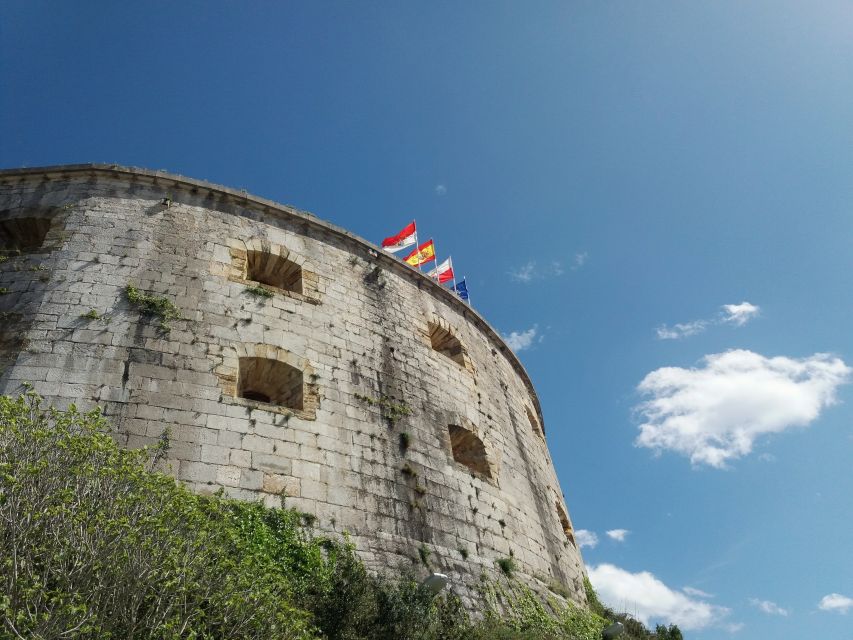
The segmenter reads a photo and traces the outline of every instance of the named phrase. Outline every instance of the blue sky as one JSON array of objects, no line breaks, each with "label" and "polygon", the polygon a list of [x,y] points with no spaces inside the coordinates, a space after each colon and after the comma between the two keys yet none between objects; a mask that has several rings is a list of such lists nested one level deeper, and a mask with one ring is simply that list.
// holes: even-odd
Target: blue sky
[{"label": "blue sky", "polygon": [[689,638],[852,639],[853,612],[853,442],[850,370],[853,360],[853,4],[841,2],[526,2],[52,3],[5,1],[0,20],[0,167],[108,161],[165,170],[224,184],[298,206],[377,242],[413,219],[467,278],[474,305],[516,345],[542,399],[548,439],[576,529],[586,531],[585,561],[603,597],[649,621],[661,617],[681,623]]}]

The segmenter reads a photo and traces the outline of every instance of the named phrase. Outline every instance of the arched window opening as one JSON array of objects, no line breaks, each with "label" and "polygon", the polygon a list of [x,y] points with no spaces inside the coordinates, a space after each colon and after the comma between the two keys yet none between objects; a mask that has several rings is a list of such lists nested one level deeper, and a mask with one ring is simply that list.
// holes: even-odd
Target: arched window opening
[{"label": "arched window opening", "polygon": [[282,406],[296,410],[302,410],[304,406],[303,373],[294,367],[278,360],[256,357],[240,357],[239,362],[239,368],[237,388],[237,396],[249,400]]},{"label": "arched window opening", "polygon": [[533,412],[529,407],[525,407],[528,419],[530,423],[532,429],[535,434],[544,439],[544,428],[542,428],[539,422]]},{"label": "arched window opening", "polygon": [[51,224],[51,220],[47,218],[24,217],[8,219],[0,221],[0,255],[11,255],[36,251],[42,247]]},{"label": "arched window opening", "polygon": [[576,546],[573,529],[566,513],[559,501],[556,501],[555,504],[558,516],[565,535],[566,537],[572,545]]},{"label": "arched window opening", "polygon": [[464,350],[462,344],[450,331],[434,323],[429,323],[428,328],[431,345],[433,349],[449,358],[461,366],[465,367]]},{"label": "arched window opening", "polygon": [[473,473],[489,479],[493,476],[488,461],[484,444],[472,431],[456,425],[449,425],[449,430],[453,459],[465,466]]},{"label": "arched window opening", "polygon": [[247,250],[246,255],[246,279],[254,281],[287,291],[303,294],[303,279],[302,268],[294,262],[281,256],[266,252],[255,250]]}]

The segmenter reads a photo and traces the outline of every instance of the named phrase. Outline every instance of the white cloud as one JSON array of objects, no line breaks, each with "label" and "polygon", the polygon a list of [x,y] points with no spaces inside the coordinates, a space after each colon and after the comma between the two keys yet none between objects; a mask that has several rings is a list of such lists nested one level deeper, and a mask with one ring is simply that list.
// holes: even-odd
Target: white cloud
[{"label": "white cloud", "polygon": [[537,335],[538,330],[536,324],[534,326],[524,331],[518,332],[514,331],[504,336],[503,337],[508,346],[515,352],[519,352],[530,347],[533,343]]},{"label": "white cloud", "polygon": [[708,325],[708,321],[699,320],[687,323],[678,323],[671,327],[666,325],[662,325],[656,329],[657,338],[662,340],[667,339],[680,339],[704,332]]},{"label": "white cloud", "polygon": [[513,280],[525,283],[532,281],[537,276],[536,263],[531,261],[521,266],[521,267],[510,272],[510,276]]},{"label": "white cloud", "polygon": [[588,252],[584,251],[585,252],[576,253],[573,258],[571,269],[575,271],[579,269],[584,266],[588,259]]},{"label": "white cloud", "polygon": [[639,620],[648,626],[654,621],[660,623],[675,624],[684,630],[696,630],[719,624],[729,612],[727,608],[711,604],[676,590],[670,588],[649,572],[632,573],[610,564],[602,564],[588,568],[589,578],[602,600],[614,609],[633,612]]},{"label": "white cloud", "polygon": [[591,549],[596,547],[599,541],[597,535],[591,531],[583,529],[575,530],[575,538],[580,548],[587,547]]},{"label": "white cloud", "polygon": [[624,542],[628,534],[630,533],[629,530],[623,529],[614,529],[606,531],[606,535],[613,540],[619,542]]},{"label": "white cloud", "polygon": [[[544,280],[550,278],[562,276],[565,272],[565,270],[562,262],[556,260],[543,264],[531,259],[526,263],[509,271],[510,278],[517,282],[528,283],[537,280]],[[571,267],[573,271],[577,269],[577,255]]]},{"label": "white cloud", "polygon": [[745,301],[739,304],[729,304],[723,305],[723,321],[738,326],[742,326],[759,315],[760,311],[760,307]]},{"label": "white cloud", "polygon": [[731,324],[740,327],[759,315],[760,307],[745,301],[739,304],[728,304],[722,305],[720,313],[714,318],[695,320],[690,322],[678,323],[671,327],[665,324],[656,328],[657,338],[661,340],[670,339],[680,339],[704,332],[707,328],[714,325]]},{"label": "white cloud", "polygon": [[440,196],[444,196],[447,192],[447,187],[443,184],[437,184],[434,189],[436,195]]},{"label": "white cloud", "polygon": [[771,615],[788,616],[789,613],[787,609],[782,608],[772,601],[766,600],[762,600],[755,598],[750,598],[750,604],[766,614]]},{"label": "white cloud", "polygon": [[711,594],[706,592],[699,589],[687,586],[681,590],[688,595],[694,596],[705,599],[715,597]]},{"label": "white cloud", "polygon": [[818,606],[821,610],[828,611],[838,612],[843,614],[847,613],[849,609],[853,608],[853,598],[848,597],[837,593],[832,593],[823,597]]},{"label": "white cloud", "polygon": [[649,373],[637,387],[641,393],[652,398],[634,407],[643,421],[635,445],[661,452],[668,449],[689,457],[693,464],[724,468],[729,461],[751,453],[754,441],[762,435],[781,432],[791,428],[807,426],[816,419],[824,408],[836,403],[835,392],[838,386],[848,381],[851,369],[841,360],[828,354],[818,354],[802,359],[781,357],[768,358],[747,350],[732,350],[724,353],[705,356],[702,368],[664,367]]}]

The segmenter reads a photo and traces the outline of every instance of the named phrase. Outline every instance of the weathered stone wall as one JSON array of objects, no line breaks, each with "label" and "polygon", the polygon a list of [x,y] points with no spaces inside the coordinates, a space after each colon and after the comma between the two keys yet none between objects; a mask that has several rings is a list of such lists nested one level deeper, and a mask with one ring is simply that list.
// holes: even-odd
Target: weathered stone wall
[{"label": "weathered stone wall", "polygon": [[[167,174],[105,166],[0,171],[0,243],[13,244],[27,218],[51,221],[41,245],[9,252],[0,266],[0,344],[0,392],[14,395],[27,380],[52,403],[102,406],[117,426],[120,440],[131,448],[154,443],[167,426],[171,431],[170,469],[194,490],[207,493],[222,487],[232,496],[277,505],[286,494],[286,504],[316,516],[315,526],[330,533],[348,531],[368,564],[376,569],[416,562],[422,544],[429,548],[431,569],[449,574],[453,584],[467,596],[483,571],[496,571],[495,560],[513,555],[523,578],[539,589],[549,580],[566,585],[578,603],[584,603],[583,569],[543,433],[538,400],[520,363],[479,315],[429,279],[358,238],[302,212],[224,188]],[[186,319],[172,321],[168,333],[126,299],[126,285],[172,300]],[[280,258],[302,275],[296,292],[268,287],[269,298],[252,293],[247,262],[253,260],[263,272],[274,272]],[[278,387],[267,395],[298,392],[300,405],[289,408],[238,395],[250,385],[264,384],[274,377]]]}]

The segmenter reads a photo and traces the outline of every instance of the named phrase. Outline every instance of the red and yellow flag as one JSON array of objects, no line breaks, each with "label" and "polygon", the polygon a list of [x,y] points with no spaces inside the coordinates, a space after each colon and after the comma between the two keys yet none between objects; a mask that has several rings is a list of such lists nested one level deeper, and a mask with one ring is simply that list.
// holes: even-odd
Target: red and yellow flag
[{"label": "red and yellow flag", "polygon": [[415,267],[428,263],[435,260],[435,252],[432,238],[418,247],[408,256],[403,260],[408,264]]}]

